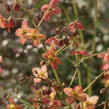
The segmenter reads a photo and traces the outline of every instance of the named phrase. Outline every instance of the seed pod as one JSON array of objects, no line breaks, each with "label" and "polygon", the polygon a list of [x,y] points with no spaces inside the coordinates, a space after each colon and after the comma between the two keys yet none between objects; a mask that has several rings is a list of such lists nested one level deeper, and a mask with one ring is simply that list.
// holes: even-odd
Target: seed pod
[{"label": "seed pod", "polygon": [[64,38],[64,40],[63,38],[64,44],[68,45],[69,43],[69,39],[68,38]]},{"label": "seed pod", "polygon": [[67,32],[68,30],[67,26],[66,28],[65,26],[62,30],[64,31],[62,32]]},{"label": "seed pod", "polygon": [[56,28],[56,34],[60,34],[61,30],[60,32],[60,28]]},{"label": "seed pod", "polygon": [[15,2],[13,8],[14,10],[19,11],[19,7],[18,3]]},{"label": "seed pod", "polygon": [[63,46],[64,44],[64,43],[63,39],[59,39],[61,40],[58,40],[58,44],[59,46]]},{"label": "seed pod", "polygon": [[40,63],[41,66],[46,64],[46,63],[43,59]]},{"label": "seed pod", "polygon": [[12,17],[10,17],[9,20],[9,26],[13,28],[15,25],[14,21]]},{"label": "seed pod", "polygon": [[8,12],[12,11],[11,10],[11,9],[8,4],[5,4],[5,7]]}]

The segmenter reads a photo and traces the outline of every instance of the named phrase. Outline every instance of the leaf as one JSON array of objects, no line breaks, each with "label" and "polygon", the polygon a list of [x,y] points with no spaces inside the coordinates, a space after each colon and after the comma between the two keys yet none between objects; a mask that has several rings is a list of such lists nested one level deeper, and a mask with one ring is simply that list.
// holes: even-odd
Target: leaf
[{"label": "leaf", "polygon": [[35,5],[35,8],[40,9],[42,5],[43,6],[45,4],[47,4],[51,1],[49,0],[38,0]]}]

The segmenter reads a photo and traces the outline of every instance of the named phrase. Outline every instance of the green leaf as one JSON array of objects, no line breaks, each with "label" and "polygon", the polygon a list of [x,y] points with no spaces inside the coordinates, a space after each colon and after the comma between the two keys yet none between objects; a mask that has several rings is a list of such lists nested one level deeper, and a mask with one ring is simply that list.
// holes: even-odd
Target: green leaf
[{"label": "green leaf", "polygon": [[36,4],[35,3],[35,8],[40,9],[42,5],[43,6],[45,4],[47,4],[51,1],[49,0],[38,0]]}]

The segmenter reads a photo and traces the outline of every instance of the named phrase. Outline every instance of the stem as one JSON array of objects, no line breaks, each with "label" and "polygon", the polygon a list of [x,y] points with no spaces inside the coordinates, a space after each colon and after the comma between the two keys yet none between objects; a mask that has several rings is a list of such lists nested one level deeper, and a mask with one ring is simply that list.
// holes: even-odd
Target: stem
[{"label": "stem", "polygon": [[61,86],[61,82],[57,72],[55,72],[57,71],[52,68],[53,71],[57,81],[60,86]]},{"label": "stem", "polygon": [[68,14],[67,10],[64,6],[60,4],[60,6],[62,9],[66,17],[68,23],[72,22],[71,21],[71,19],[69,15]]},{"label": "stem", "polygon": [[87,59],[90,58],[91,58],[98,55],[102,53],[105,53],[105,51],[103,51],[98,53],[97,53],[84,58],[82,58],[80,62],[82,62]]},{"label": "stem", "polygon": [[98,6],[98,0],[95,0],[95,12],[94,25],[94,35],[92,45],[92,55],[95,51],[96,44],[95,39],[97,35],[97,18]]},{"label": "stem", "polygon": [[[87,71],[88,69],[87,76],[87,86],[91,83],[91,79],[92,75],[91,74],[91,70],[89,66],[88,65]],[[88,95],[91,96],[92,94],[92,87],[91,85],[88,89]]]},{"label": "stem", "polygon": [[79,58],[77,54],[76,56],[77,68],[78,75],[79,85],[82,86],[81,78],[80,67],[79,62]]},{"label": "stem", "polygon": [[92,86],[104,73],[103,71],[102,73],[95,78],[84,90],[84,92],[88,90],[88,88]]},{"label": "stem", "polygon": [[77,73],[77,69],[76,69],[71,81],[69,85],[69,88],[71,86],[75,78]]},{"label": "stem", "polygon": [[23,5],[21,2],[22,1],[16,0],[17,2],[23,10],[30,18],[35,28],[37,29],[37,26],[33,17],[29,12]]}]

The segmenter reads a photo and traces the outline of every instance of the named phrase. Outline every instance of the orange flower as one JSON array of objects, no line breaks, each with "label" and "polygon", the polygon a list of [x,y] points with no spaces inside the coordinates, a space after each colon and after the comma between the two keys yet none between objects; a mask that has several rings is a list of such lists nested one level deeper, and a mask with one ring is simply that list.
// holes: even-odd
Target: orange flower
[{"label": "orange flower", "polygon": [[33,39],[33,44],[34,46],[38,46],[40,44],[40,40],[42,40],[46,39],[46,36],[40,33],[35,29],[34,28],[30,28],[29,31],[28,36],[29,34],[29,37]]},{"label": "orange flower", "polygon": [[49,50],[47,50],[45,54],[44,52],[42,55],[42,57],[48,60],[50,60],[51,65],[53,69],[57,69],[58,65],[63,63],[61,62],[60,57],[59,59],[56,55],[56,50],[53,45],[52,45]]},{"label": "orange flower", "polygon": [[34,46],[38,46],[40,44],[40,40],[44,40],[46,37],[46,36],[38,32],[37,29],[33,28],[29,28],[28,25],[28,23],[24,20],[23,19],[21,28],[19,28],[17,29],[15,35],[16,33],[16,35],[21,37],[21,44],[24,44],[28,39],[32,39],[33,40],[33,44]]},{"label": "orange flower", "polygon": [[2,29],[3,27],[3,29],[7,27],[7,21],[0,13],[0,25]]},{"label": "orange flower", "polygon": [[[83,101],[86,101],[86,95],[83,93],[83,88],[81,86],[76,86],[73,89],[69,87],[64,88],[64,92],[65,94],[68,95],[67,101],[68,103],[71,104],[72,102],[75,102],[75,100],[78,100],[83,102]],[[70,102],[68,102],[69,100]],[[71,102],[71,101],[73,101]]]},{"label": "orange flower", "polygon": [[18,28],[15,33],[17,36],[21,37],[21,44],[24,44],[29,37],[28,36],[28,32],[30,28],[29,29],[28,24],[24,19],[22,22],[21,28]]}]

